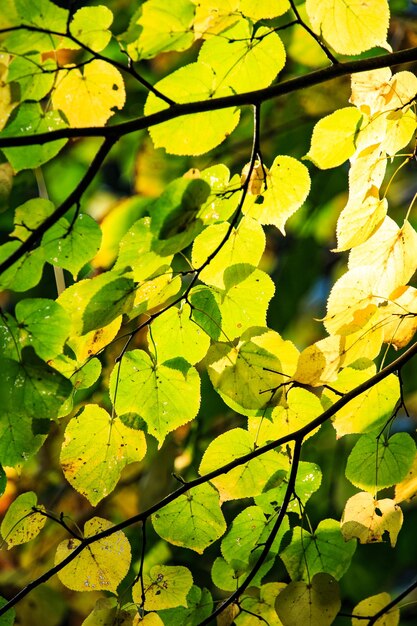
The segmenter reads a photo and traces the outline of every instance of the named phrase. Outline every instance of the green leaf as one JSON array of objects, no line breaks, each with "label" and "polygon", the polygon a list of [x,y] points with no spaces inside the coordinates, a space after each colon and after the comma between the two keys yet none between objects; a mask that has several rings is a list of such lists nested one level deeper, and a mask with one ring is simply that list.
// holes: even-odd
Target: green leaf
[{"label": "green leaf", "polygon": [[227,220],[230,218],[236,209],[241,195],[239,178],[236,176],[230,180],[230,171],[224,164],[218,164],[205,169],[200,172],[201,178],[209,184],[211,188],[211,193],[208,199],[199,212],[198,217],[206,224],[210,224]]},{"label": "green leaf", "polygon": [[397,484],[403,480],[412,466],[416,452],[416,448],[413,438],[407,433],[396,433],[386,440],[379,439],[374,435],[363,435],[356,443],[348,458],[346,469],[346,477],[358,488],[374,493],[375,489],[379,490]]},{"label": "green leaf", "polygon": [[183,51],[194,42],[194,34],[192,30],[192,24],[194,16],[195,6],[190,0],[171,0],[168,5],[164,0],[149,0],[141,6],[140,14],[135,23],[139,28],[139,37],[130,42],[127,47],[128,53],[135,60],[151,58],[162,52],[173,50]]},{"label": "green leaf", "polygon": [[[16,292],[23,292],[37,285],[41,279],[44,265],[44,255],[42,249],[36,249],[28,253],[23,254],[22,257],[0,275],[0,288],[5,289],[9,289]],[[22,245],[17,241],[11,241],[0,246],[0,264],[5,261]]]},{"label": "green leaf", "polygon": [[[168,153],[182,155],[195,155],[204,154],[220,144],[232,133],[239,121],[239,109],[228,108],[220,112],[216,111],[192,114],[182,118],[164,122],[149,129],[152,139],[156,148],[163,147]],[[201,62],[196,62],[180,68],[156,84],[157,89],[178,103],[182,103],[205,100],[211,97],[217,86],[217,79],[215,73],[209,65]],[[144,115],[150,115],[167,107],[166,103],[150,93],[145,104]],[[218,97],[231,95],[232,91],[225,86],[215,92]]]},{"label": "green leaf", "polygon": [[248,195],[243,207],[243,213],[250,216],[262,224],[274,224],[285,236],[285,223],[301,206],[309,194],[311,181],[308,170],[299,160],[286,155],[276,157],[266,177],[265,188],[260,197]]},{"label": "green leaf", "polygon": [[13,467],[24,462],[40,449],[47,435],[43,435],[34,433],[33,421],[29,416],[16,414],[15,410],[9,409],[3,409],[0,414],[0,457],[4,465]]},{"label": "green leaf", "polygon": [[320,119],[315,126],[313,131],[310,149],[306,157],[321,169],[327,169],[335,167],[342,164],[353,155],[356,149],[356,138],[362,118],[362,112],[355,107],[347,107],[338,110],[331,114]]},{"label": "green leaf", "polygon": [[152,325],[151,336],[151,346],[158,361],[163,362],[177,357],[181,357],[191,364],[198,363],[206,354],[210,344],[210,340],[208,336],[191,317],[192,309],[186,302],[179,307],[172,307],[156,318]]},{"label": "green leaf", "polygon": [[275,292],[275,286],[271,278],[264,272],[249,265],[240,264],[227,267],[224,273],[225,290],[218,294],[220,312],[222,320],[222,334],[229,341],[239,336],[250,327],[265,326],[268,306]]},{"label": "green leaf", "polygon": [[218,299],[215,292],[210,288],[203,286],[199,286],[194,288],[190,291],[189,298],[192,308],[192,318],[203,331],[212,339],[216,340],[220,338],[221,334],[221,325],[222,321]]},{"label": "green leaf", "polygon": [[[118,586],[128,572],[131,559],[131,551],[129,542],[122,531],[117,531],[107,537],[96,541],[78,555],[58,573],[59,580],[67,587],[75,591],[95,591],[104,590],[116,593]],[[84,524],[84,538],[88,538],[111,528],[113,524],[106,520],[95,516]],[[55,557],[55,565],[61,563],[65,558],[69,557],[80,544],[78,539],[71,538],[61,542],[58,546]]]},{"label": "green leaf", "polygon": [[121,363],[120,370],[117,365],[112,372],[110,383],[110,395],[119,416],[131,413],[138,415],[146,422],[149,431],[161,444],[168,433],[193,419],[197,414],[200,403],[200,379],[197,371],[181,358],[170,360],[160,364],[154,361],[143,350],[134,350],[126,353]]},{"label": "green leaf", "polygon": [[198,269],[218,250],[217,254],[201,272],[199,278],[207,284],[222,289],[226,288],[225,279],[225,272],[232,266],[240,264],[247,264],[257,267],[265,250],[265,236],[262,226],[252,219],[244,217],[237,228],[232,228],[230,234],[226,236],[231,226],[226,222],[212,225],[205,229],[194,241],[192,252],[192,264],[194,268]]},{"label": "green leaf", "polygon": [[[297,513],[301,518],[303,515],[303,509],[311,495],[319,489],[322,481],[322,474],[318,465],[308,462],[300,462],[295,485],[295,492],[298,498],[293,500],[289,503],[288,512]],[[268,482],[263,493],[255,497],[255,503],[267,514],[272,515],[278,511],[283,501],[288,482],[286,471],[278,471]]]},{"label": "green leaf", "polygon": [[35,4],[29,0],[15,0],[15,5],[18,16],[17,24],[25,24],[41,29],[37,31],[18,30],[9,34],[4,43],[5,47],[11,52],[18,54],[24,54],[35,50],[41,52],[54,50],[57,46],[61,38],[42,31],[48,30],[65,33],[66,30],[68,11],[59,7],[49,0],[38,0]]},{"label": "green leaf", "polygon": [[158,614],[162,619],[164,624],[168,624],[171,626],[197,626],[213,612],[213,602],[211,594],[206,588],[201,589],[193,584],[186,598],[187,607],[176,607],[173,609],[159,610]]},{"label": "green leaf", "polygon": [[219,392],[227,404],[245,414],[253,410],[263,409],[270,405],[275,399],[275,390],[278,390],[285,379],[282,375],[282,365],[280,360],[277,356],[284,343],[278,333],[263,327],[254,327],[245,331],[236,346],[226,343],[214,343],[207,354],[207,370],[214,388]]},{"label": "green leaf", "polygon": [[[22,103],[14,112],[5,128],[1,131],[0,136],[2,138],[46,133],[63,128],[67,126],[57,111],[49,111],[45,113],[38,103]],[[1,148],[15,171],[16,172],[27,169],[33,169],[47,162],[57,155],[66,143],[68,139],[61,139],[41,144],[21,147]]]},{"label": "green leaf", "polygon": [[109,29],[113,21],[113,13],[108,7],[102,5],[91,7],[84,7],[75,12],[69,26],[70,33],[80,42],[96,52],[103,50],[109,42],[112,35]]},{"label": "green leaf", "polygon": [[292,580],[303,580],[307,582],[317,573],[324,572],[339,580],[349,568],[351,560],[356,549],[356,542],[346,542],[341,532],[339,522],[332,519],[325,519],[320,522],[312,535],[301,527],[294,527],[291,542],[280,555]]},{"label": "green leaf", "polygon": [[[12,626],[15,622],[15,611],[13,607],[12,607],[2,616],[0,618],[0,626]],[[4,607],[7,603],[8,601],[4,598],[0,596],[0,609]]]},{"label": "green leaf", "polygon": [[32,347],[27,347],[22,350],[22,363],[7,359],[2,359],[0,366],[0,394],[1,406],[12,415],[20,416],[25,415],[32,418],[53,419],[57,417],[61,406],[70,396],[72,389],[71,382],[39,358],[33,351]]},{"label": "green leaf", "polygon": [[151,219],[147,216],[135,222],[120,241],[118,257],[113,269],[122,271],[129,267],[132,271],[132,274],[135,281],[142,281],[157,273],[159,269],[171,263],[173,256],[172,254],[162,255],[152,248],[155,246],[155,235],[151,229]]},{"label": "green leaf", "polygon": [[31,491],[19,495],[12,503],[7,511],[0,528],[2,537],[7,543],[8,549],[20,544],[26,543],[38,535],[46,523],[46,517],[40,513],[33,511],[33,507],[36,507],[43,511],[45,510],[43,506],[38,507],[36,494]]},{"label": "green leaf", "polygon": [[56,224],[52,226],[42,238],[42,247],[44,251],[46,260],[52,264],[68,270],[76,277],[78,273],[85,264],[93,258],[100,248],[101,238],[101,232],[100,228],[94,219],[87,215],[81,213],[71,225],[65,218],[60,219]]},{"label": "green leaf", "polygon": [[[270,476],[281,468],[279,456],[275,451],[271,451],[235,468],[211,481],[219,491],[221,502],[234,499],[256,496],[261,493]],[[254,451],[255,447],[254,441],[247,431],[239,428],[234,428],[219,436],[209,444],[203,456],[199,469],[200,475],[204,475],[217,469],[225,464]]]},{"label": "green leaf", "polygon": [[172,544],[191,549],[200,554],[215,541],[224,534],[227,526],[220,508],[218,492],[207,483],[194,488],[185,494],[180,496],[173,502],[167,505],[152,516],[153,526],[158,535]]},{"label": "green leaf", "polygon": [[337,582],[329,574],[323,573],[317,573],[312,579],[310,583],[301,582],[292,582],[284,589],[279,593],[275,605],[278,615],[284,626],[299,626],[304,623],[307,626],[330,626],[333,622],[340,609],[341,605],[339,586]]},{"label": "green leaf", "polygon": [[38,356],[47,361],[57,356],[63,349],[64,344],[69,334],[71,326],[69,315],[58,303],[52,300],[41,298],[34,298],[21,301],[17,303],[15,312],[20,331],[26,339],[27,344],[32,345]]},{"label": "green leaf", "polygon": [[54,204],[50,201],[43,198],[34,198],[22,204],[16,208],[14,218],[14,229],[10,236],[21,240],[22,241],[26,241],[33,231],[37,229],[45,220],[48,217],[54,212],[55,208]]},{"label": "green leaf", "polygon": [[235,92],[246,92],[268,87],[285,65],[286,56],[285,49],[279,36],[268,28],[264,27],[258,28],[255,34],[249,21],[242,19],[223,32],[223,37],[207,39],[202,45],[198,59],[211,67],[216,77],[214,89],[215,96],[219,95],[217,89],[229,88]]},{"label": "green leaf", "polygon": [[63,471],[66,478],[75,489],[86,497],[93,506],[114,490],[124,467],[130,463],[141,461],[146,452],[146,444],[144,434],[127,427],[117,418],[112,419],[104,409],[96,405],[91,404],[84,407],[79,415],[71,419],[65,431],[65,437],[61,452],[60,459]]},{"label": "green leaf", "polygon": [[221,551],[222,555],[227,562],[233,566],[235,562],[240,568],[244,564],[248,564],[252,552],[259,545],[258,541],[266,525],[267,520],[261,508],[254,506],[249,506],[242,511],[235,517],[227,534],[221,544]]},{"label": "green leaf", "polygon": [[28,55],[14,58],[10,64],[7,79],[7,83],[18,83],[20,90],[20,101],[29,100],[38,101],[43,99],[51,90],[54,84],[55,80],[54,74],[52,70],[56,70],[56,63],[49,59],[42,63],[40,54],[28,54]]},{"label": "green leaf", "polygon": [[[143,578],[143,583],[145,594],[145,602],[144,607],[146,611],[158,611],[164,609],[174,608],[178,606],[187,606],[187,596],[193,584],[193,579],[191,573],[188,568],[181,566],[177,566],[155,565]],[[132,589],[132,594],[134,602],[141,605],[142,593],[142,587],[141,582],[137,582]]]}]

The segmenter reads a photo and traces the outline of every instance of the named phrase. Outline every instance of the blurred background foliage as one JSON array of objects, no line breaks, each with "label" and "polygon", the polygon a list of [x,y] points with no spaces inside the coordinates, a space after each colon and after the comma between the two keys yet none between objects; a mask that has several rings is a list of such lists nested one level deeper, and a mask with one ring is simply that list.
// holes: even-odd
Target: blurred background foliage
[{"label": "blurred background foliage", "polygon": [[[8,470],[8,487],[0,502],[0,515],[6,511],[12,499],[20,492],[35,490],[46,508],[70,516],[80,526],[94,514],[117,522],[145,509],[178,486],[172,472],[193,478],[207,444],[218,434],[241,424],[244,418],[232,412],[212,389],[206,374],[202,373],[202,404],[198,419],[170,434],[159,453],[153,441],[143,462],[127,467],[117,489],[94,509],[64,481],[59,462],[59,451],[67,418],[52,426],[50,435],[40,454],[25,465],[24,471]],[[312,178],[312,190],[303,208],[289,220],[285,239],[275,228],[267,229],[267,248],[260,267],[271,275],[277,287],[269,309],[267,324],[302,349],[326,335],[319,319],[324,316],[327,297],[331,286],[346,268],[346,253],[334,254],[336,220],[347,199],[348,164],[323,172],[306,162]],[[105,243],[93,263],[83,270],[85,276],[97,273],[112,263],[115,244],[139,215],[144,205],[163,191],[167,183],[193,168],[201,169],[224,162],[233,174],[239,174],[251,155],[252,111],[243,109],[240,125],[230,138],[213,151],[200,157],[173,156],[154,148],[146,130],[122,137],[85,195],[81,207],[102,225]],[[308,152],[312,129],[319,118],[349,103],[350,85],[349,76],[264,103],[262,110],[261,147],[266,166],[270,166],[276,155],[287,154],[300,158]],[[384,590],[396,596],[417,574],[417,500],[405,505],[407,512],[394,554],[388,543],[360,546],[346,575],[342,578],[343,606],[347,611],[363,598]],[[100,139],[70,140],[58,157],[42,167],[42,172],[23,171],[12,179],[7,165],[0,161],[0,243],[13,228],[13,209],[40,192],[45,193],[58,205],[73,189],[90,164]],[[310,499],[306,512],[312,528],[324,517],[340,518],[344,503],[357,490],[344,478],[345,461],[358,436],[349,435],[335,445],[335,432],[329,423],[304,445],[302,459],[319,463],[324,479],[320,490]],[[16,607],[17,623],[50,626],[79,626],[102,593],[76,593],[65,588],[55,577],[31,593]],[[66,536],[62,528],[49,523],[37,539],[12,551],[0,553],[0,593],[7,598],[51,566],[56,545]],[[145,568],[174,559],[177,564],[191,565],[197,584],[213,588],[210,571],[216,548],[206,550],[203,556],[165,543],[149,528]],[[290,56],[280,77],[282,81],[327,65],[326,58],[300,27],[280,32]],[[390,40],[395,50],[417,46],[417,3],[405,0],[391,1],[392,22]],[[387,192],[391,217],[400,221],[417,190],[414,159],[397,172]],[[184,53],[169,52],[140,64],[141,73],[152,83],[197,57],[199,42]],[[409,416],[401,415],[403,429],[413,433],[417,426],[417,361],[411,361],[404,369],[404,385]],[[111,119],[113,123],[129,120],[142,114],[147,91],[126,77],[127,105]],[[105,351],[103,374],[93,390],[79,392],[76,405],[92,398],[105,404],[103,384],[120,349],[119,343]],[[114,34],[125,31],[137,4],[128,0],[109,0],[106,4],[115,14]],[[42,282],[26,296],[56,298],[56,284],[51,266],[46,267]],[[140,528],[133,527],[126,530],[135,556],[130,581],[134,578],[139,563],[141,544]],[[417,593],[406,598],[401,624],[417,624]],[[0,295],[0,308],[12,311],[20,295],[6,291]],[[265,580],[289,580],[280,559]],[[233,518],[242,504],[230,501],[223,507],[227,521]],[[115,44],[105,51],[109,57],[124,60]],[[101,2],[73,2],[74,7],[99,5]],[[393,176],[402,159],[395,159],[389,166]],[[144,334],[135,336],[135,347],[144,344]],[[350,618],[337,617],[336,625],[350,624]],[[63,51],[69,61],[79,52]],[[67,287],[74,278],[65,271]],[[409,221],[417,228],[414,210]],[[64,0],[55,3],[67,7]],[[387,361],[396,357],[390,352]],[[214,588],[217,598],[222,593]]]}]

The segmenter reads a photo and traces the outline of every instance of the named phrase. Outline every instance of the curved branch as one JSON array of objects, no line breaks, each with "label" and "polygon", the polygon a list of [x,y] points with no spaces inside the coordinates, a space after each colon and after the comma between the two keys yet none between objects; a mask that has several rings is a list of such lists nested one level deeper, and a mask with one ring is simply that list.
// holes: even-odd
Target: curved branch
[{"label": "curved branch", "polygon": [[256,448],[251,452],[224,465],[215,470],[186,483],[146,510],[96,534],[83,540],[66,558],[29,584],[19,592],[0,609],[0,617],[34,589],[48,580],[76,558],[85,548],[94,543],[134,524],[146,521],[150,516],[193,488],[210,481],[234,469],[267,452],[292,441],[298,442],[299,446],[307,435],[332,417],[344,406],[357,397],[394,372],[402,368],[411,358],[417,354],[417,341],[394,361],[372,377],[347,393],[319,416],[299,430],[284,436],[263,446]]},{"label": "curved branch", "polygon": [[368,626],[373,626],[377,621],[381,617],[386,614],[400,602],[404,598],[415,589],[417,589],[417,580],[410,585],[400,594],[394,599],[379,611],[375,615],[371,617],[368,623]]},{"label": "curved branch", "polygon": [[67,138],[92,137],[120,137],[126,134],[151,127],[189,114],[213,111],[234,107],[260,104],[268,100],[276,98],[310,87],[315,86],[339,77],[366,71],[384,68],[417,61],[417,46],[408,49],[375,57],[336,64],[259,90],[212,99],[181,104],[176,104],[150,115],[140,117],[130,121],[105,127],[64,128],[49,132],[23,136],[9,137],[0,137],[0,148],[44,144],[58,139]]}]

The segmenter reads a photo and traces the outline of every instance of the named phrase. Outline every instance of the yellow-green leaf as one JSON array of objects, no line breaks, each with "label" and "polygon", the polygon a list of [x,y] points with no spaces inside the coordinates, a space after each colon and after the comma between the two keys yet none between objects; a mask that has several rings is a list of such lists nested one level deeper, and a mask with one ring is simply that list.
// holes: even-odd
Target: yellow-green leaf
[{"label": "yellow-green leaf", "polygon": [[44,526],[47,518],[40,513],[33,510],[34,506],[41,511],[45,511],[45,507],[37,505],[37,495],[33,492],[27,492],[19,495],[12,503],[9,507],[3,520],[0,529],[3,540],[7,543],[7,548],[10,549],[15,546],[29,541],[38,535]]},{"label": "yellow-green leaf", "polygon": [[[59,572],[58,576],[63,584],[70,589],[77,591],[95,591],[104,590],[116,593],[118,586],[129,570],[131,558],[130,544],[122,531],[117,531],[109,536],[94,542],[87,547]],[[99,517],[95,517],[86,522],[84,529],[84,538],[91,537],[112,527],[113,523]],[[61,542],[58,546],[55,558],[56,565],[72,554],[75,549],[80,545],[80,541],[73,538]]]},{"label": "yellow-green leaf", "polygon": [[[155,565],[143,578],[143,584],[145,595],[145,601],[144,608],[148,611],[155,611],[183,606],[187,606],[187,595],[191,588],[193,583],[193,579],[191,573],[187,567],[179,566]],[[132,589],[133,601],[140,605],[142,601],[142,587],[141,582],[137,582]]]},{"label": "yellow-green leaf", "polygon": [[260,223],[275,225],[284,235],[286,221],[304,202],[310,190],[310,178],[307,168],[298,160],[289,156],[277,156],[267,174],[264,189],[260,197],[248,196],[243,208],[244,214],[249,215]]},{"label": "yellow-green leaf", "polygon": [[310,150],[305,158],[311,160],[315,165],[321,169],[328,169],[340,165],[353,155],[356,149],[355,140],[360,124],[362,117],[361,111],[354,107],[346,107],[320,119],[315,126],[313,131]]},{"label": "yellow-green leaf", "polygon": [[145,437],[143,432],[126,427],[118,418],[112,419],[106,411],[97,405],[90,405],[85,406],[79,415],[71,419],[65,431],[65,438],[61,452],[60,461],[66,478],[76,490],[83,494],[89,501],[94,506],[114,489],[119,479],[122,470],[127,464],[140,461],[146,454],[146,444]]},{"label": "yellow-green leaf", "polygon": [[[383,592],[383,593],[368,597],[360,602],[353,608],[352,612],[355,617],[352,617],[352,626],[367,626],[370,622],[365,619],[360,619],[361,615],[364,618],[368,616],[373,616],[388,605],[391,601],[391,596],[387,593]],[[382,615],[375,623],[376,626],[398,626],[400,622],[400,611],[398,607],[394,607]]]},{"label": "yellow-green leaf", "polygon": [[280,592],[276,600],[275,607],[279,617],[285,626],[300,626],[300,624],[307,626],[330,626],[333,622],[340,609],[341,605],[339,586],[335,579],[327,573],[316,573],[310,583],[300,582],[292,582]]}]

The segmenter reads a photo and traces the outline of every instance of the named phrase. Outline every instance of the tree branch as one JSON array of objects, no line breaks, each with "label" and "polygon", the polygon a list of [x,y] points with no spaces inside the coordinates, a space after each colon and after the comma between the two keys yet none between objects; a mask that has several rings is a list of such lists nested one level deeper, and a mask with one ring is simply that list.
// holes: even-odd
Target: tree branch
[{"label": "tree branch", "polygon": [[166,121],[172,120],[189,114],[205,112],[240,106],[260,104],[268,100],[276,98],[310,87],[315,86],[339,77],[366,71],[384,68],[417,61],[417,46],[401,51],[382,55],[370,58],[340,63],[258,90],[240,94],[181,104],[176,104],[150,115],[140,117],[130,121],[104,127],[65,128],[39,134],[13,137],[0,137],[0,148],[44,144],[61,138],[98,137],[114,137],[119,138],[126,134],[151,127]]}]

